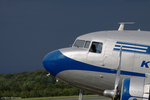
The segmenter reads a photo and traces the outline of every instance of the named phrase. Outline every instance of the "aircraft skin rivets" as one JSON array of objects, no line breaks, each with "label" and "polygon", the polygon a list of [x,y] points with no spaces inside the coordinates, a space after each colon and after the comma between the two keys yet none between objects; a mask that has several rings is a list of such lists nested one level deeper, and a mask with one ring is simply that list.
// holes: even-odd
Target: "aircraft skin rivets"
[{"label": "aircraft skin rivets", "polygon": [[103,75],[100,75],[100,78],[103,78]]}]

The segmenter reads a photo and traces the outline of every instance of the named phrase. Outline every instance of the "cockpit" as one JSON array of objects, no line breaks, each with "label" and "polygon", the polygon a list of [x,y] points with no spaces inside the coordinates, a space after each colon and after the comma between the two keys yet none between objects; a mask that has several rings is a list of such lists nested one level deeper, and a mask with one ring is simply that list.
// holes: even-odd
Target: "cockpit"
[{"label": "cockpit", "polygon": [[96,53],[101,53],[102,51],[102,49],[103,43],[95,41],[91,41],[81,40],[77,39],[74,43],[72,47],[79,48],[88,49],[89,52]]}]

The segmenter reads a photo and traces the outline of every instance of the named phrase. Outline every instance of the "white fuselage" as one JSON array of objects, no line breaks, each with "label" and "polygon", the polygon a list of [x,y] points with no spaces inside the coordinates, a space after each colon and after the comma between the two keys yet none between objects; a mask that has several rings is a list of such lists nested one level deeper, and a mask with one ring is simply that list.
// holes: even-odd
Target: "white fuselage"
[{"label": "white fuselage", "polygon": [[[135,76],[138,77],[145,77],[145,73],[149,73],[150,72],[148,63],[149,65],[150,57],[150,43],[149,39],[150,35],[150,32],[142,31],[102,31],[98,32],[95,32],[80,36],[77,38],[72,47],[68,48],[60,49],[51,53],[48,54],[44,59],[43,64],[46,70],[50,72],[50,73],[58,78],[58,79],[71,85],[94,93],[101,94],[102,94],[104,90],[108,89],[110,90],[114,88],[115,79],[116,71],[117,68],[119,63],[119,53],[121,43],[123,46],[122,50],[121,73],[121,80],[127,77]],[[99,52],[91,52],[90,50],[93,43],[99,43],[98,46],[101,45],[100,50],[96,50]],[[78,47],[76,43],[77,40],[84,40],[86,44],[88,41],[89,45],[85,49],[85,43],[83,47],[81,46]],[[119,89],[121,89],[121,87],[122,81],[120,81]],[[50,57],[54,57],[54,59],[50,59]],[[50,64],[49,60],[51,60]]]}]

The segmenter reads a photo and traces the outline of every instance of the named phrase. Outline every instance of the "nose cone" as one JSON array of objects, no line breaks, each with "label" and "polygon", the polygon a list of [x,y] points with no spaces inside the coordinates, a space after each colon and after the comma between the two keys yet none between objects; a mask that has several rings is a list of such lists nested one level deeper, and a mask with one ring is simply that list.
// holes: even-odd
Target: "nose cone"
[{"label": "nose cone", "polygon": [[43,61],[43,65],[45,69],[49,72],[50,72],[50,75],[51,73],[54,77],[56,75],[56,71],[57,61],[59,54],[59,50],[54,50],[56,51],[53,51],[49,53],[44,57]]}]

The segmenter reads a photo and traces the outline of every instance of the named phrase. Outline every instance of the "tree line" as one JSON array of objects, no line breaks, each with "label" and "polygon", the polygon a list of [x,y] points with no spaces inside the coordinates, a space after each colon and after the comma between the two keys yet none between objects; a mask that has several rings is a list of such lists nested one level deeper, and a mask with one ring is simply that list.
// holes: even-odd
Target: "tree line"
[{"label": "tree line", "polygon": [[[0,74],[0,97],[20,97],[24,98],[37,97],[42,97],[59,96],[67,96],[78,95],[79,93],[79,89],[76,88],[64,83],[60,81],[56,82],[56,78],[51,75],[49,77],[45,75],[48,73],[46,70],[35,70],[37,71],[27,72],[25,71],[21,73],[4,74]],[[84,94],[86,95],[91,93],[85,91]]]}]

